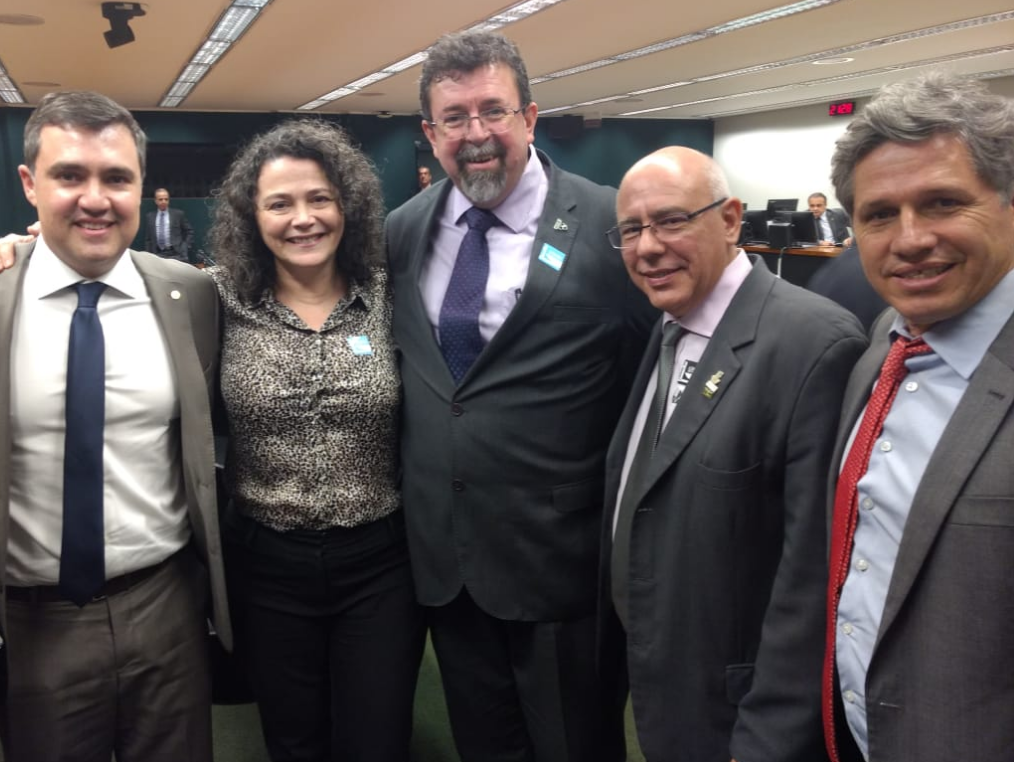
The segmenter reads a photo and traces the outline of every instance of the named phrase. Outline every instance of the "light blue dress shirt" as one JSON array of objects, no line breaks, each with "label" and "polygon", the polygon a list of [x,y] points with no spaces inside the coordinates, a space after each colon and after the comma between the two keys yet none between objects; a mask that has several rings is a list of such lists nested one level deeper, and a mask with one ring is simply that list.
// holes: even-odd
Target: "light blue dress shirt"
[{"label": "light blue dress shirt", "polygon": [[[867,473],[858,482],[859,513],[850,565],[837,611],[836,657],[846,720],[861,752],[868,759],[868,735],[866,705],[866,678],[901,540],[918,487],[938,442],[984,355],[1014,311],[1014,272],[1010,272],[983,299],[961,315],[936,324],[922,336],[934,352],[906,360],[907,374],[887,415],[881,435],[874,444]],[[892,340],[900,335],[912,338],[899,315],[891,328]],[[854,426],[844,457],[848,455],[862,416]]]}]

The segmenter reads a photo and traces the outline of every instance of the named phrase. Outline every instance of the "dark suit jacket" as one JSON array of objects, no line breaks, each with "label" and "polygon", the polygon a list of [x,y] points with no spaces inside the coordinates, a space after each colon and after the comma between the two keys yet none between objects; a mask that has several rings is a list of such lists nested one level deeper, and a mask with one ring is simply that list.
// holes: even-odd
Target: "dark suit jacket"
[{"label": "dark suit jacket", "polygon": [[[1014,322],[1011,318],[983,358],[934,451],[914,497],[901,542],[867,677],[866,689],[871,762],[1009,759],[1014,751],[1014,647],[1010,628],[1014,621],[1014,466]],[[848,435],[862,411],[889,347],[889,328],[896,313],[891,309],[876,323],[870,349],[855,367],[846,393],[833,464],[840,464]],[[846,725],[837,724],[843,760],[859,758]],[[828,505],[833,506],[834,477]]]},{"label": "dark suit jacket", "polygon": [[[634,514],[630,548],[629,623],[626,651],[634,714],[641,747],[651,762],[727,762],[732,757],[750,762],[813,762],[825,759],[820,711],[826,577],[825,486],[838,412],[848,373],[867,345],[856,318],[827,300],[773,277],[760,258],[753,258],[753,268],[726,311],[660,440]],[[610,601],[610,544],[621,471],[634,420],[659,354],[660,325],[654,332],[608,453],[602,572],[603,649],[622,635]],[[723,372],[713,397],[705,396],[705,384]]]},{"label": "dark suit jacket", "polygon": [[[833,240],[834,243],[842,243],[849,235],[848,228],[849,220],[847,216],[843,211],[835,209],[827,208],[825,212],[831,228]],[[817,223],[818,231],[818,237],[822,237],[819,223]]]},{"label": "dark suit jacket", "polygon": [[[142,252],[129,251],[146,285],[157,318],[162,327],[176,374],[180,400],[180,431],[183,477],[195,545],[209,572],[215,629],[224,646],[231,649],[232,634],[228,613],[218,525],[210,405],[217,380],[219,336],[217,292],[212,279],[195,269]],[[8,541],[9,469],[11,447],[10,416],[10,373],[0,371],[0,588],[4,584]],[[12,269],[0,275],[0,355],[6,368],[11,348],[14,311],[20,297],[22,283],[35,243],[16,246],[16,263]],[[0,629],[6,633],[6,595],[0,598]],[[7,652],[16,655],[17,644],[8,644]],[[183,296],[175,299],[169,295],[175,291]]]},{"label": "dark suit jacket", "polygon": [[174,258],[186,262],[190,262],[190,251],[192,247],[194,233],[193,229],[182,210],[171,208],[167,209],[169,216],[169,231],[171,252],[160,252],[157,240],[156,221],[157,211],[150,211],[146,214],[145,235],[145,246],[147,251],[158,254],[164,258]]},{"label": "dark suit jacket", "polygon": [[868,332],[876,319],[886,308],[887,304],[873,288],[866,277],[862,267],[858,247],[854,244],[825,264],[813,275],[807,284],[807,288],[840,304],[858,317],[864,328]]},{"label": "dark suit jacket", "polygon": [[[420,269],[430,249],[431,233],[452,187],[444,180],[389,214],[386,230],[394,293],[394,336],[400,350],[404,389],[403,444],[403,496],[417,596],[423,605],[446,605],[465,585],[478,607],[504,620],[554,621],[590,615],[594,612],[605,451],[650,325],[658,314],[628,280],[619,252],[611,248],[603,234],[615,218],[615,192],[558,169],[540,153],[549,174],[549,191],[534,242],[527,281],[517,305],[457,388],[454,384],[425,311],[418,285]],[[558,272],[537,259],[545,243],[568,255]]]}]

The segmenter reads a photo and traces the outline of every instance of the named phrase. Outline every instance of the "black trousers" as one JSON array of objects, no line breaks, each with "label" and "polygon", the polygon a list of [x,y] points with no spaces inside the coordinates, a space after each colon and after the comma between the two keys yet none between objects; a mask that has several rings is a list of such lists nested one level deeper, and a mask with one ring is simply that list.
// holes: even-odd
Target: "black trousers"
[{"label": "black trousers", "polygon": [[413,701],[426,630],[421,608],[416,605],[408,561],[403,516],[399,513],[358,528],[279,533],[248,519],[231,517],[227,531],[227,562],[232,592],[237,598],[237,646],[247,666],[259,708],[267,749],[273,762],[406,762],[409,758]]},{"label": "black trousers", "polygon": [[623,718],[623,698],[601,681],[595,667],[595,616],[564,622],[520,622],[499,620],[482,611],[464,589],[449,605],[427,608],[431,638],[439,663],[455,743],[462,762],[620,762],[626,758]]}]

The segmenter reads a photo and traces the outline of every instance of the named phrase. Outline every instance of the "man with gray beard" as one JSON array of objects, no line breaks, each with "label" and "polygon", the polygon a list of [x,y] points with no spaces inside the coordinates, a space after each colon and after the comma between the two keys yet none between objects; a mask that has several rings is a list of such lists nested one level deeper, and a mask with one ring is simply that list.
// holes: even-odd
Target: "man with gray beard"
[{"label": "man with gray beard", "polygon": [[532,100],[526,68],[514,44],[499,34],[467,32],[443,37],[430,50],[420,82],[423,129],[448,178],[389,214],[386,233],[395,295],[394,334],[400,349],[404,388],[403,495],[418,601],[428,608],[432,640],[440,665],[456,745],[463,762],[569,762],[625,759],[622,719],[624,694],[611,671],[595,669],[595,612],[605,453],[656,312],[630,281],[603,233],[614,213],[615,191],[563,171],[532,146],[538,108]]}]

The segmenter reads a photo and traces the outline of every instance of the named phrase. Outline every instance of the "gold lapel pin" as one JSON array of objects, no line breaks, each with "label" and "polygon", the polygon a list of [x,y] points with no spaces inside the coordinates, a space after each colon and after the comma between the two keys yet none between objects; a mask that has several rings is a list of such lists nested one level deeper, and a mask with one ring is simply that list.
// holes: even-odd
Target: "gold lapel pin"
[{"label": "gold lapel pin", "polygon": [[716,371],[705,384],[702,394],[707,398],[710,399],[717,393],[719,384],[724,376],[724,371]]}]

